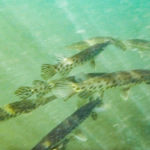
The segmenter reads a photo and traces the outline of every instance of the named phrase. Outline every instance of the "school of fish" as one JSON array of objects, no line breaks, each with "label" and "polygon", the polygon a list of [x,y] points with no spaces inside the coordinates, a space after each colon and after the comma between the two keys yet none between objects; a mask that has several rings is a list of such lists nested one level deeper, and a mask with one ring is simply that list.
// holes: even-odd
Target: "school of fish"
[{"label": "school of fish", "polygon": [[[84,73],[73,75],[69,75],[73,69],[85,64],[89,63],[92,68],[96,66],[95,59],[96,57],[105,50],[107,50],[108,45],[112,45],[124,51],[129,50],[136,50],[142,52],[150,50],[150,41],[141,39],[135,39],[121,40],[116,38],[110,37],[94,37],[89,39],[75,43],[66,47],[67,49],[71,49],[80,50],[75,55],[65,58],[64,58],[55,64],[43,64],[41,67],[41,76],[42,80],[34,80],[31,86],[22,86],[17,89],[14,93],[20,100],[0,107],[0,121],[8,120],[24,113],[28,113],[56,99],[68,100],[74,95],[78,96],[80,101],[84,101],[84,105],[80,106],[74,113],[55,128],[34,147],[33,150],[61,150],[66,148],[66,144],[68,143],[70,139],[66,138],[71,131],[75,128],[83,121],[85,120],[96,106],[98,107],[99,99],[103,100],[104,92],[108,89],[118,87],[126,93],[134,86],[141,83],[150,84],[150,70],[143,69],[123,70],[108,73],[106,72],[88,73],[84,74]],[[126,98],[128,99],[128,94],[126,94]],[[76,122],[72,122],[73,119]],[[58,130],[59,132],[59,138],[58,135]]]}]

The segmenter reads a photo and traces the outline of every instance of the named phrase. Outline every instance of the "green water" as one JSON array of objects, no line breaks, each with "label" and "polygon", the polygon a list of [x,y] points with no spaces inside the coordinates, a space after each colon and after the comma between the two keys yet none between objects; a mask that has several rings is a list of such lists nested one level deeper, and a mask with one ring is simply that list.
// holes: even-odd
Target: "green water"
[{"label": "green water", "polygon": [[[121,39],[127,39],[138,38],[150,40],[150,1],[146,0],[134,0],[130,1],[124,0],[84,0],[31,0],[0,0],[0,89],[0,106],[20,99],[14,95],[14,91],[20,86],[25,85],[31,85],[31,82],[36,79],[41,79],[40,74],[40,68],[43,63],[57,63],[57,57],[69,57],[77,52],[74,50],[67,50],[65,46],[75,42],[96,36],[110,36]],[[111,89],[105,92],[104,101],[104,110],[99,115],[98,120],[94,121],[89,118],[80,126],[88,140],[85,142],[73,140],[67,145],[67,150],[149,150],[150,148],[150,96],[149,92],[150,88],[148,85],[142,84],[132,88],[129,96],[129,100],[125,101],[121,98],[121,92],[119,88]],[[65,102],[60,99],[39,108],[28,114],[22,115],[4,122],[0,122],[0,150],[29,150],[45,135],[65,118],[76,110],[76,99],[70,99],[70,101]],[[150,52],[142,57],[138,52],[130,51],[123,52],[115,47],[111,46],[96,58],[96,72],[109,72],[121,70],[140,69],[150,69]],[[75,69],[71,74],[78,72],[94,72],[87,64],[83,66]]]}]

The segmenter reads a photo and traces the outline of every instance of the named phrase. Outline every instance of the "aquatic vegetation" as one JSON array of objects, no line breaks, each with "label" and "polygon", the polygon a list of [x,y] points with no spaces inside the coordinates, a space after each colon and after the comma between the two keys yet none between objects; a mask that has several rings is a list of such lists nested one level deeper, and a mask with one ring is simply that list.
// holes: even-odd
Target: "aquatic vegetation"
[{"label": "aquatic vegetation", "polygon": [[91,60],[93,65],[94,57],[96,56],[101,52],[103,51],[106,46],[110,44],[110,42],[108,41],[100,44],[98,44],[91,46],[84,50],[78,53],[71,57],[67,58],[65,58],[59,63],[55,65],[47,64],[42,65],[41,72],[41,74],[42,78],[46,80],[50,78],[56,74],[58,73],[64,76],[65,76],[74,68],[86,62]]},{"label": "aquatic vegetation", "polygon": [[81,107],[68,117],[58,125],[43,138],[32,150],[53,150],[58,148],[66,139],[67,137],[68,139],[68,134],[69,134],[81,124],[90,114],[95,107],[100,104],[100,99],[96,99],[98,100],[93,100],[90,102]]}]

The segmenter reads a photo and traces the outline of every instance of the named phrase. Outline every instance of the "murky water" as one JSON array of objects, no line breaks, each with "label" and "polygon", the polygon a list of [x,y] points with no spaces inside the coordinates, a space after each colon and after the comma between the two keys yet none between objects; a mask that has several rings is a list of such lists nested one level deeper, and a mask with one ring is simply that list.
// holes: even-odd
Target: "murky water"
[{"label": "murky water", "polygon": [[[46,63],[55,64],[59,57],[66,57],[71,56],[79,51],[67,49],[66,46],[79,41],[98,36],[111,36],[122,40],[138,38],[143,39],[150,40],[150,2],[147,0],[140,1],[136,0],[129,1],[125,0],[115,0],[111,1],[107,0],[102,1],[98,0],[93,1],[89,0],[84,1],[78,0],[31,0],[6,0],[8,1],[1,0],[0,3],[0,79],[0,106],[19,100],[13,93],[19,86],[26,85],[31,85],[32,81],[36,79],[41,79],[40,72],[41,65]],[[73,139],[67,144],[67,150],[130,150],[149,150],[150,146],[150,110],[149,106],[150,102],[150,86],[144,84],[140,84],[132,88],[130,92],[129,98],[126,102],[121,96],[121,90],[117,88],[106,90],[103,101],[103,110],[99,115],[97,120],[93,121],[90,117],[83,123],[79,126],[88,140],[85,142]],[[76,104],[77,98],[72,98],[65,102],[61,98],[37,109],[28,114],[24,114],[12,119],[0,122],[0,150],[29,150],[45,135],[68,116],[76,110]],[[142,56],[136,51],[123,51],[113,46],[109,46],[106,51],[102,52],[96,59],[96,66],[95,70],[90,67],[89,64],[81,66],[73,70],[70,74],[76,74],[76,72],[109,72],[122,70],[141,69],[150,69],[150,52],[143,52]]]}]

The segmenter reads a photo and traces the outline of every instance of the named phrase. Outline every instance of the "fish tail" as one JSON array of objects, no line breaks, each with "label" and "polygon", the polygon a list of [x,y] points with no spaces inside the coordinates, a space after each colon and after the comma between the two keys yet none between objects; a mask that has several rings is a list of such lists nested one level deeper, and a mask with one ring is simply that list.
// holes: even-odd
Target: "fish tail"
[{"label": "fish tail", "polygon": [[46,80],[50,78],[56,74],[56,70],[54,65],[48,64],[43,64],[41,68],[41,77]]},{"label": "fish tail", "polygon": [[35,104],[30,101],[24,100],[20,100],[22,101],[19,101],[5,105],[5,106],[0,108],[0,121],[8,120],[9,119],[15,117],[20,114],[29,112],[34,109],[35,109]]},{"label": "fish tail", "polygon": [[53,100],[57,98],[55,96],[51,96],[47,98],[36,99],[27,101],[28,100],[23,100],[14,102],[6,105],[4,107],[0,107],[0,121],[9,120],[7,119],[13,118],[24,113],[28,113],[34,110],[39,107],[39,106],[44,105]]},{"label": "fish tail", "polygon": [[34,92],[32,88],[27,86],[21,86],[23,87],[19,87],[15,92],[15,95],[21,98],[22,99],[26,99],[30,97],[30,95],[31,97]]}]

